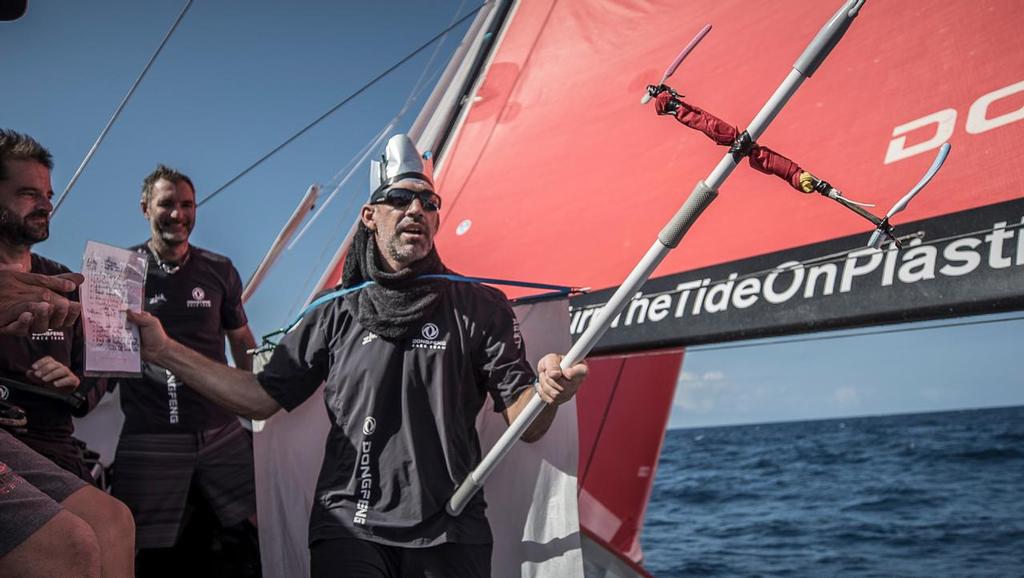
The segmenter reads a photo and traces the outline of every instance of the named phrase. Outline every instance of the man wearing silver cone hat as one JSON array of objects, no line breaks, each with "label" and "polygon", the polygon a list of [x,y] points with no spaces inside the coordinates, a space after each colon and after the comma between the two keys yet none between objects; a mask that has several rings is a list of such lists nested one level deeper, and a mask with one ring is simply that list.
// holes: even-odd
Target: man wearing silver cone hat
[{"label": "man wearing silver cone hat", "polygon": [[239,414],[263,420],[282,408],[293,410],[325,382],[324,398],[331,424],[310,521],[311,568],[313,576],[489,576],[492,539],[482,494],[477,494],[456,518],[444,511],[448,498],[481,457],[474,421],[488,394],[508,421],[514,420],[531,398],[531,384],[548,406],[523,437],[529,442],[540,438],[550,426],[558,405],[571,399],[588,371],[582,363],[561,372],[559,355],[549,354],[539,361],[536,375],[526,361],[516,321],[505,295],[489,287],[432,276],[449,273],[434,246],[442,200],[434,189],[431,173],[407,135],[397,135],[388,142],[384,156],[371,167],[371,191],[343,267],[342,287],[354,289],[313,309],[282,340],[261,373],[257,375],[215,364],[168,338],[157,320],[146,313],[127,313],[141,329],[143,358],[168,368],[208,398]]}]

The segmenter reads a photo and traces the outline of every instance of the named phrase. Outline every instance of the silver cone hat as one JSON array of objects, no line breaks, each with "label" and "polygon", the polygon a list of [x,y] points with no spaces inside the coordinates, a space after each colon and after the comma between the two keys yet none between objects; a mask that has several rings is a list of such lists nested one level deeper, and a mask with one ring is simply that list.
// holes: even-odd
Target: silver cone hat
[{"label": "silver cone hat", "polygon": [[424,160],[408,135],[398,134],[391,137],[387,143],[384,154],[380,160],[371,161],[370,174],[371,201],[402,181],[419,181],[433,192],[432,167],[430,162]]}]

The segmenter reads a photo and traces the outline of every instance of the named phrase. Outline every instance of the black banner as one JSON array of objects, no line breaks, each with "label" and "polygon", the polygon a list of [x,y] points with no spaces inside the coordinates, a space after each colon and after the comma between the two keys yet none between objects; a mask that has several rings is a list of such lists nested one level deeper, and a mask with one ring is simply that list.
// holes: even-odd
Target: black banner
[{"label": "black banner", "polygon": [[[616,319],[595,350],[608,352],[766,337],[814,331],[1013,310],[1024,306],[1024,198],[896,226],[898,236],[914,235],[900,251],[887,247],[880,250],[864,248],[870,232],[649,280]],[[614,292],[613,288],[573,298],[570,331],[576,340]],[[700,250],[686,245],[685,239],[678,250]]]}]

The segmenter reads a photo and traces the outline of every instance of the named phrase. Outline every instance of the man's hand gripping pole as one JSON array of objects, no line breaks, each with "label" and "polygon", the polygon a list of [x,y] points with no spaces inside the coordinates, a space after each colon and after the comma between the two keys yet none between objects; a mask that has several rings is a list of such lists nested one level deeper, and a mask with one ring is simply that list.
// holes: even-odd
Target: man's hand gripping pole
[{"label": "man's hand gripping pole", "polygon": [[[732,154],[726,154],[706,180],[700,181],[685,202],[662,230],[651,247],[559,364],[564,371],[584,358],[608,329],[613,319],[622,312],[631,297],[647,280],[666,255],[679,244],[687,231],[716,197],[718,189],[736,167],[737,161]],[[793,69],[752,122],[747,131],[755,141],[785,105],[803,81],[811,76],[849,27],[865,0],[848,0],[822,28],[794,64]],[[496,466],[542,411],[545,403],[534,393],[529,403],[481,462],[458,488],[447,504],[447,512],[452,515],[459,515],[472,497],[483,485]]]}]

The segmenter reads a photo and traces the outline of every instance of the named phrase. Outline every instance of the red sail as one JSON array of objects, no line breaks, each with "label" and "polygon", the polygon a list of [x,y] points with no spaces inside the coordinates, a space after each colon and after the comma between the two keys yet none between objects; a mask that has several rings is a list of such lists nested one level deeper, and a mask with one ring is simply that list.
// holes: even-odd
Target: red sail
[{"label": "red sail", "polygon": [[[1008,230],[1024,221],[1024,100],[1024,13],[1016,0],[868,2],[846,36],[760,139],[854,198],[887,209],[919,180],[942,143],[951,142],[954,151],[941,173],[895,225],[920,221],[929,235],[961,240],[955,248],[938,247],[937,280],[919,272],[930,264],[924,251],[920,267],[905,266],[895,257],[874,263],[847,260],[842,276],[823,267],[802,286],[778,276],[757,284],[762,293],[731,300],[715,283],[786,263],[864,245],[872,229],[862,219],[818,195],[800,194],[782,182],[741,165],[680,246],[663,261],[645,291],[676,292],[671,303],[639,298],[602,342],[612,351],[746,337],[757,323],[773,334],[905,319],[1010,308],[1024,305],[1021,233]],[[709,22],[715,28],[668,82],[688,100],[743,129],[791,69],[792,63],[840,3],[799,0],[678,2],[674,0],[533,0],[515,4],[477,81],[468,92],[461,118],[435,153],[437,185],[446,202],[437,243],[447,264],[467,274],[604,288],[621,283],[698,180],[705,178],[723,155],[722,147],[639,104],[640,97],[694,33]],[[626,445],[634,426],[665,425],[679,353],[663,357],[596,360],[590,385],[580,394],[582,515],[586,535],[635,562],[641,559],[637,539],[651,479],[615,462],[624,454],[654,463],[661,434],[647,436],[634,447]],[[578,336],[586,322],[586,299],[577,301],[572,331]],[[874,292],[858,300],[850,295],[863,288],[869,267],[875,267]],[[685,274],[700,287],[686,302],[677,289]],[[612,514],[586,509],[590,495]],[[655,384],[631,373],[657,372]],[[989,240],[985,232],[1007,228]]]}]

